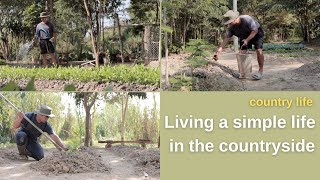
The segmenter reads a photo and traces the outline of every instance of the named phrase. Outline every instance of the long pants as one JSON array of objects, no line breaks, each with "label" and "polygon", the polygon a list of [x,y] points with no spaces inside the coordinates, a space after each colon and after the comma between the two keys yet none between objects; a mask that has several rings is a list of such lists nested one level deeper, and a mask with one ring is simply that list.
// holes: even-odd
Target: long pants
[{"label": "long pants", "polygon": [[44,153],[43,149],[37,140],[29,137],[25,132],[21,131],[19,131],[16,135],[16,142],[18,146],[21,146],[26,145],[26,149],[32,154],[31,158],[32,157],[38,161],[42,159],[44,157]]}]

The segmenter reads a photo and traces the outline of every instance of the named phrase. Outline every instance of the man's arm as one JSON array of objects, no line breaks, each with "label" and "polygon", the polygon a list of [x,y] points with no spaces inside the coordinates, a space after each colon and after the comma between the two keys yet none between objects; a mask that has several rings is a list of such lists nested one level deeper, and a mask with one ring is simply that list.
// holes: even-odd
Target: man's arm
[{"label": "man's arm", "polygon": [[219,57],[221,52],[222,52],[222,50],[227,44],[230,40],[232,38],[228,37],[227,33],[226,33],[223,41],[219,47],[216,51],[214,55],[214,59],[217,60],[218,60]]},{"label": "man's arm", "polygon": [[16,119],[13,123],[13,128],[14,130],[21,127],[21,123],[23,119],[23,113],[21,112],[19,112],[17,118]]},{"label": "man's arm", "polygon": [[257,30],[253,30],[247,38],[248,39],[243,40],[243,45],[247,45],[250,40],[255,37],[255,36],[258,32],[258,28]]},{"label": "man's arm", "polygon": [[50,135],[51,139],[59,145],[63,150],[67,151],[68,149],[62,142],[60,138],[55,134],[54,133]]},{"label": "man's arm", "polygon": [[57,37],[57,33],[55,32],[53,32],[53,36],[50,40],[50,41],[55,42]]}]

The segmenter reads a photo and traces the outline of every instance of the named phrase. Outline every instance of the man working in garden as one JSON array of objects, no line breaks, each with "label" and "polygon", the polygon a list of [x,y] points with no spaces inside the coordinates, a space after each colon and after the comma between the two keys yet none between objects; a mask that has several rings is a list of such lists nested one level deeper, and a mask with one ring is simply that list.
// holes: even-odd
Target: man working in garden
[{"label": "man working in garden", "polygon": [[54,44],[57,36],[56,31],[53,25],[48,20],[48,16],[46,12],[43,12],[40,14],[41,22],[37,25],[36,30],[36,37],[38,38],[40,47],[40,51],[43,59],[43,65],[46,66],[48,65],[47,56],[47,54],[50,54],[51,59],[53,63],[53,64],[57,64],[56,61],[54,54],[55,53],[55,49]]},{"label": "man working in garden", "polygon": [[[228,29],[227,30],[223,41],[220,46],[217,50],[214,56],[214,60],[218,60],[221,52],[233,35],[239,37],[241,50],[246,50],[254,45],[256,51],[258,64],[259,64],[259,69],[257,73],[253,75],[253,79],[259,80],[262,78],[264,61],[263,50],[263,44],[264,32],[257,21],[252,17],[248,15],[243,15],[239,16],[240,13],[229,10],[224,16],[224,20],[223,24],[228,25]],[[238,73],[233,75],[240,79],[240,74]]]},{"label": "man working in garden", "polygon": [[[28,156],[32,157],[38,161],[44,157],[44,153],[43,149],[39,143],[37,138],[42,134],[36,128],[25,119],[22,112],[20,112],[16,120],[14,121],[13,126],[14,129],[18,129],[16,136],[16,141],[20,157],[23,159],[27,160]],[[52,113],[52,109],[47,106],[41,106],[39,110],[35,112],[29,112],[24,115],[29,119],[39,128],[44,132],[48,133],[52,140],[64,150],[69,150],[63,144],[58,136],[54,132],[50,124],[47,122],[50,117],[52,118],[55,117]]]}]

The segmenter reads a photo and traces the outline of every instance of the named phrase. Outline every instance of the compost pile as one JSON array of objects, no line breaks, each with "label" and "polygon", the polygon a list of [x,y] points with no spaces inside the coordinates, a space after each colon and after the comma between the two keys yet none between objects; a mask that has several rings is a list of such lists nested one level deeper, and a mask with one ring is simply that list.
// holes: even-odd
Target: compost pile
[{"label": "compost pile", "polygon": [[47,174],[52,174],[73,173],[96,172],[109,172],[110,170],[106,165],[102,163],[100,156],[96,154],[88,148],[82,147],[76,152],[55,152],[50,156],[46,157],[38,162],[32,165],[31,168],[37,170],[39,170]]},{"label": "compost pile", "polygon": [[137,171],[141,171],[145,172],[151,176],[160,176],[160,152],[159,148],[152,148],[146,149],[136,146],[123,146],[121,145],[117,146],[113,146],[107,149],[113,152],[131,162],[137,165],[136,167]]},{"label": "compost pile", "polygon": [[245,89],[242,82],[234,78],[228,73],[216,66],[205,66],[207,67],[199,68],[195,69],[192,76],[197,77],[197,82],[193,84],[193,89],[196,91],[204,90],[217,91],[223,90],[232,91],[238,91],[245,90]]},{"label": "compost pile", "polygon": [[301,67],[296,69],[295,72],[301,75],[308,76],[312,76],[316,75],[320,76],[320,61],[319,61],[315,63],[310,63],[302,65]]}]

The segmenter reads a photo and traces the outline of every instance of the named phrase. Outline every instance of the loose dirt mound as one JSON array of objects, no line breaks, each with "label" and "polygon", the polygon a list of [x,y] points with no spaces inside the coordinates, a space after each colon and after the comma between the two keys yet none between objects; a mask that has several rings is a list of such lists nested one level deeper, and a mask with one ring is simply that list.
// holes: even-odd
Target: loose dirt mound
[{"label": "loose dirt mound", "polygon": [[109,172],[109,168],[104,164],[102,162],[100,156],[96,154],[92,151],[87,148],[82,147],[79,151],[74,153],[68,152],[53,152],[53,155],[51,156],[46,157],[38,162],[31,166],[31,168],[35,170],[39,170],[47,174],[52,174],[73,173],[96,172]]},{"label": "loose dirt mound", "polygon": [[[34,84],[37,91],[63,91],[65,86],[66,85],[73,84],[75,87],[77,91],[107,91],[105,90],[114,91],[159,91],[161,88],[155,85],[144,85],[132,83],[123,83],[111,82],[107,83],[97,82],[89,82],[85,83],[73,81],[50,80],[36,80]],[[29,79],[21,79],[17,80],[12,80],[17,83],[20,88],[20,90],[24,90],[24,89],[29,81]],[[1,88],[11,81],[11,79],[0,79],[0,88]]]},{"label": "loose dirt mound", "polygon": [[203,68],[195,69],[193,75],[198,78],[198,82],[194,85],[193,89],[196,91],[218,91],[222,90],[227,91],[238,91],[245,90],[243,86],[242,82],[234,78],[229,74],[223,71],[218,67],[209,65],[209,66]]},{"label": "loose dirt mound", "polygon": [[305,64],[299,68],[298,68],[293,72],[295,72],[301,75],[305,76],[320,75],[320,62],[316,62],[318,63],[311,63]]},{"label": "loose dirt mound", "polygon": [[121,146],[111,146],[113,147],[107,149],[119,155],[120,156],[124,157],[128,160],[131,161],[136,164],[137,171],[141,171],[145,172],[150,176],[160,176],[160,149],[157,148],[153,149],[144,149],[140,147],[134,146],[123,146],[119,145]]},{"label": "loose dirt mound", "polygon": [[7,148],[1,149],[0,147],[0,161],[1,159],[0,164],[2,161],[13,160],[18,160],[19,158],[18,149],[11,147],[13,148]]}]

